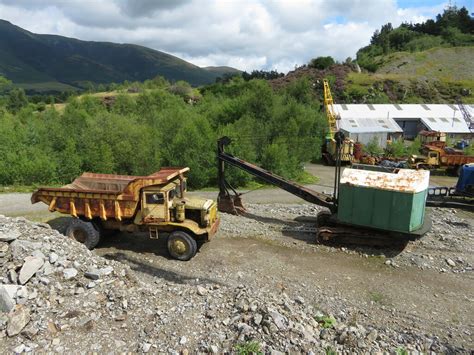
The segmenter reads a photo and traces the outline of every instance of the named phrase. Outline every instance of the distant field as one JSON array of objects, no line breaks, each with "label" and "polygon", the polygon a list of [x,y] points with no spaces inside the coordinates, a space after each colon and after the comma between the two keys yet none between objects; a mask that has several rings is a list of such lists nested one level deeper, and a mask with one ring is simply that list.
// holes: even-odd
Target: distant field
[{"label": "distant field", "polygon": [[57,82],[39,82],[35,83],[15,83],[14,86],[17,87],[21,88],[25,90],[33,90],[39,93],[54,91],[60,92],[65,91],[75,91],[79,89],[66,84],[65,84]]},{"label": "distant field", "polygon": [[[102,98],[111,96],[124,95],[133,96],[137,96],[140,94],[135,92],[131,93],[122,91],[116,91],[118,90],[114,91],[100,92],[95,93],[85,94],[77,96],[76,98],[80,100],[81,99],[85,96],[88,95],[90,96]],[[63,112],[67,104],[65,103],[55,103],[57,104],[49,105],[49,107],[53,106],[57,111],[62,112]],[[142,92],[148,91],[152,91],[150,90],[143,90]]]}]

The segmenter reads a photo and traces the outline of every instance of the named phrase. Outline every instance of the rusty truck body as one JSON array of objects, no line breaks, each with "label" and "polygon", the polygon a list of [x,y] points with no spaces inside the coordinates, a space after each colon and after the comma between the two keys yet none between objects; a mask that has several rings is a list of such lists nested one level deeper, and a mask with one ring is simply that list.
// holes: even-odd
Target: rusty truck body
[{"label": "rusty truck body", "polygon": [[71,184],[58,188],[43,187],[34,192],[31,199],[33,204],[40,201],[47,204],[51,212],[56,211],[74,217],[66,232],[67,235],[83,243],[90,249],[94,248],[102,236],[115,231],[137,232],[144,231],[149,233],[150,238],[157,238],[162,234],[168,237],[168,249],[171,255],[180,260],[188,260],[194,256],[197,250],[197,243],[208,241],[217,231],[219,220],[216,201],[187,197],[187,179],[185,175],[190,169],[166,167],[155,173],[148,176],[134,176],[86,173],[75,179]]},{"label": "rusty truck body", "polygon": [[436,169],[441,168],[458,176],[459,175],[463,165],[467,164],[474,163],[474,156],[465,155],[461,150],[458,150],[441,146],[426,144],[421,150],[422,154],[421,156],[415,155],[411,156],[409,160],[410,167],[418,169]]}]

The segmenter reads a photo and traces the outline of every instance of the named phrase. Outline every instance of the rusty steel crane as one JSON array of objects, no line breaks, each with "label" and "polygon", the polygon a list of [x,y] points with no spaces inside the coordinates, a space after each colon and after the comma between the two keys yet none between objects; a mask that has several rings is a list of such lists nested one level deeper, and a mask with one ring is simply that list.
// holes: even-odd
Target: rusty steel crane
[{"label": "rusty steel crane", "polygon": [[[329,128],[328,134],[321,148],[321,153],[324,163],[328,165],[336,165],[336,160],[338,159],[337,154],[335,135],[339,130],[340,115],[336,112],[328,80],[324,79],[323,81],[324,95],[324,105]],[[340,159],[342,164],[352,163],[354,156],[354,143],[352,140],[345,138],[341,145],[341,152]]]}]

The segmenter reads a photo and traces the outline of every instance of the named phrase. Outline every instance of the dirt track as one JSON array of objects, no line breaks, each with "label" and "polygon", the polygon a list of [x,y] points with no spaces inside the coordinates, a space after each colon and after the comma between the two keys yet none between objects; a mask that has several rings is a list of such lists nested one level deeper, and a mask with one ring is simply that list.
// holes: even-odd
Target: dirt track
[{"label": "dirt track", "polygon": [[[46,220],[51,218],[51,215],[44,204],[39,203],[32,205],[30,199],[32,194],[24,193],[7,193],[5,194],[0,194],[0,213],[9,216],[27,216],[35,220]],[[251,192],[245,191],[244,200],[250,203],[303,203],[304,201],[297,197],[281,189],[267,188],[262,188]],[[318,164],[307,164],[306,170],[319,178],[319,183],[307,186],[319,192],[332,193],[333,188],[334,168]],[[456,182],[456,178],[448,176],[430,176],[430,182],[431,186],[454,186]],[[202,192],[198,191],[189,193],[209,198],[215,199],[217,196],[217,191],[208,191]]]},{"label": "dirt track", "polygon": [[[274,189],[263,189],[244,195],[252,213],[247,217],[223,216],[220,233],[212,242],[205,244],[195,258],[186,263],[170,260],[167,256],[163,241],[150,240],[144,235],[122,234],[115,238],[106,239],[96,250],[99,255],[126,263],[144,278],[154,282],[161,280],[185,281],[195,279],[206,279],[233,286],[242,284],[283,291],[293,297],[300,295],[326,313],[345,312],[348,317],[355,317],[359,323],[394,329],[401,332],[430,334],[449,346],[467,349],[474,349],[474,311],[473,302],[474,286],[472,268],[474,261],[473,218],[468,214],[456,214],[464,218],[442,221],[452,223],[443,229],[437,228],[428,238],[412,244],[403,252],[393,254],[366,249],[351,250],[316,245],[312,233],[284,233],[285,226],[298,226],[297,217],[312,217],[318,212],[317,207],[301,203],[299,199],[283,191]],[[35,220],[45,220],[52,217],[45,205],[30,206],[28,194],[0,194],[0,214],[16,216],[22,215]],[[331,167],[308,166],[308,171],[319,173],[321,186],[315,186],[320,191],[330,191],[332,182]],[[451,269],[446,263],[446,257],[455,260],[458,267]],[[454,216],[451,209],[444,212],[435,211],[438,215]],[[216,192],[206,192],[200,194],[215,198]],[[388,259],[393,260],[392,266],[385,263]],[[436,184],[437,176],[431,184]]]}]

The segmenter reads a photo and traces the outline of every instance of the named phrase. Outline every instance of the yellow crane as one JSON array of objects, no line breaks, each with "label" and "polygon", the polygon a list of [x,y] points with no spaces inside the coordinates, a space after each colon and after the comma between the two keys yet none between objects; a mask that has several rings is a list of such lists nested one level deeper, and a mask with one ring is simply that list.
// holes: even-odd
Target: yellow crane
[{"label": "yellow crane", "polygon": [[[325,110],[328,121],[329,131],[325,141],[322,147],[322,158],[327,165],[335,165],[337,158],[335,135],[339,130],[338,123],[340,117],[336,112],[328,80],[324,79],[323,81],[324,93],[324,102]],[[341,163],[351,163],[354,158],[354,142],[349,139],[345,139],[342,144],[341,151]]]},{"label": "yellow crane", "polygon": [[338,130],[337,120],[341,118],[335,112],[333,100],[332,95],[330,89],[329,82],[325,79],[323,80],[324,90],[324,103],[326,114],[328,119],[329,127],[329,133],[328,135],[330,139],[334,139],[334,135]]}]

